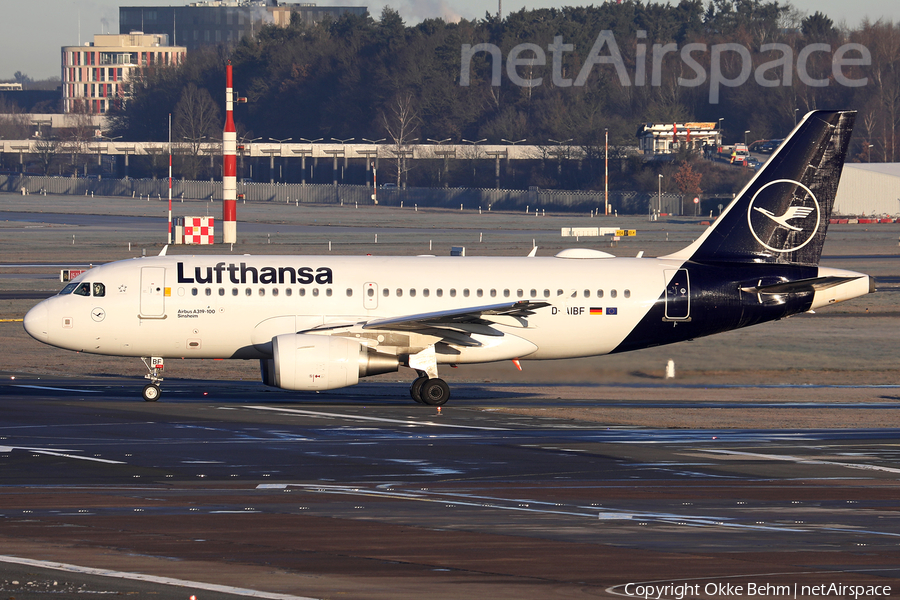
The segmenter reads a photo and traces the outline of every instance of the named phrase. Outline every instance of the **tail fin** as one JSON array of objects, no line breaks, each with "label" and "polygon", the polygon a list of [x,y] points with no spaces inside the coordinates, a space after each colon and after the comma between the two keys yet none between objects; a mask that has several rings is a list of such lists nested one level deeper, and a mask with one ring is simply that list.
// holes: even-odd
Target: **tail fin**
[{"label": "tail fin", "polygon": [[784,263],[807,265],[817,265],[820,257],[856,113],[852,111],[814,111],[809,113],[708,230],[690,246],[668,257],[708,263],[719,262]]}]

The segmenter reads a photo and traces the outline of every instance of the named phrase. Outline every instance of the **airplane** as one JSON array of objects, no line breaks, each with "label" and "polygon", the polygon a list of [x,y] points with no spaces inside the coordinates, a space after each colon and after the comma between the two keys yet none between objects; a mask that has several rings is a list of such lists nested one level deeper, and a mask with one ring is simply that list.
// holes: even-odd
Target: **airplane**
[{"label": "airplane", "polygon": [[35,339],[60,348],[105,355],[141,357],[149,372],[142,395],[145,402],[159,399],[165,358],[259,359],[262,383],[288,390],[317,391],[356,385],[362,377],[412,368],[417,374],[409,395],[420,404],[440,406],[450,398],[450,387],[439,377],[438,366],[506,361],[563,359],[623,352],[682,341],[784,318],[873,292],[875,279],[861,273],[818,266],[855,116],[855,111],[811,111],[715,221],[688,247],[660,258],[618,257],[594,249],[569,249],[552,256],[503,257],[423,256],[167,256],[165,247],[160,255],[113,262],[88,270],[25,315],[24,328]]}]

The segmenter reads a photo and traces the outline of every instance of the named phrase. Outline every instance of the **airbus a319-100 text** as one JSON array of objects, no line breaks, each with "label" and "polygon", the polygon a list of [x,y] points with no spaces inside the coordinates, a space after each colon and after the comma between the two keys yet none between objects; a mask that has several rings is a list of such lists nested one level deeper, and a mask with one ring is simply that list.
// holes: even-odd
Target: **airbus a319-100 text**
[{"label": "airbus a319-100 text", "polygon": [[616,353],[676,342],[779,319],[866,294],[874,289],[874,281],[864,274],[818,266],[855,115],[847,110],[810,112],[709,229],[685,249],[660,258],[624,258],[589,249],[565,250],[552,257],[326,256],[159,256],[118,261],[91,269],[28,312],[23,325],[33,338],[57,347],[97,354],[142,357],[150,372],[142,397],[150,402],[160,397],[161,365],[164,358],[258,359],[264,384],[291,390],[325,390],[354,385],[362,377],[412,368],[418,374],[409,391],[417,402],[441,406],[450,396],[449,386],[438,376],[439,366],[514,360],[564,359]]}]

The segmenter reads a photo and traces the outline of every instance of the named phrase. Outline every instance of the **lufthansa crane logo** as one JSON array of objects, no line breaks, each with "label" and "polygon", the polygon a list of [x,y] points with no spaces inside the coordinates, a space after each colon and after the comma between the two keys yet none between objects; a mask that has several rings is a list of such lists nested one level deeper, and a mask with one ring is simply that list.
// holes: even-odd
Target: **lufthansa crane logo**
[{"label": "lufthansa crane logo", "polygon": [[[820,225],[821,213],[819,204],[815,196],[808,187],[797,181],[785,179],[779,179],[766,184],[757,191],[750,203],[747,217],[751,232],[757,241],[768,250],[779,253],[796,251],[808,244],[816,234]],[[789,201],[787,207],[782,214],[777,214],[766,207],[785,206],[785,200]]]}]

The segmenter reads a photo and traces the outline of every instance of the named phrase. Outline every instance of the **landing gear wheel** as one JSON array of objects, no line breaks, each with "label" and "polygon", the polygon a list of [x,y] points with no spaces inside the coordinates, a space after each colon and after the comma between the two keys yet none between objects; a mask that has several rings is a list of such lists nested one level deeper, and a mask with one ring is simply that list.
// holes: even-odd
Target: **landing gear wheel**
[{"label": "landing gear wheel", "polygon": [[444,380],[437,378],[433,378],[424,382],[420,390],[420,394],[423,403],[432,406],[440,406],[446,403],[449,399],[450,395],[450,391],[449,387]]},{"label": "landing gear wheel", "polygon": [[156,402],[161,395],[161,391],[160,387],[154,384],[147,384],[143,389],[142,395],[145,402]]},{"label": "landing gear wheel", "polygon": [[421,395],[421,390],[424,383],[429,380],[427,376],[420,376],[411,384],[410,389],[410,397],[418,403],[423,404],[424,402]]}]

